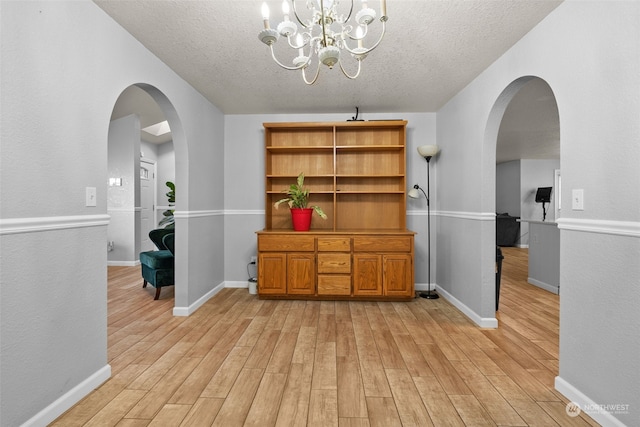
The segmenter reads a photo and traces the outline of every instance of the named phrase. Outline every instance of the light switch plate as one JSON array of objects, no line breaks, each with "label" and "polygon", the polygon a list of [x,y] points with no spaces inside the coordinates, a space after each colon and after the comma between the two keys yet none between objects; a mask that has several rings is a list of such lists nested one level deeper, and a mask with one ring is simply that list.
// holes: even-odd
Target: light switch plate
[{"label": "light switch plate", "polygon": [[582,189],[573,189],[572,192],[572,210],[577,210],[581,211],[584,210],[584,190]]},{"label": "light switch plate", "polygon": [[89,207],[93,207],[97,206],[96,193],[96,188],[94,187],[86,187],[86,206]]}]

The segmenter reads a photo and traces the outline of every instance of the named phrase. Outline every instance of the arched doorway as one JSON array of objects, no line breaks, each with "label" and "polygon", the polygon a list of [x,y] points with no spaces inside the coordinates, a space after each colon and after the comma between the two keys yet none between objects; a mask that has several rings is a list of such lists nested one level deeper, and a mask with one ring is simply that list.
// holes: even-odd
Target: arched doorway
[{"label": "arched doorway", "polygon": [[[166,180],[176,183],[178,174],[176,158],[176,146],[184,147],[186,143],[182,130],[182,126],[174,107],[165,95],[155,87],[145,84],[135,84],[123,89],[114,106],[109,129],[108,169],[109,177],[107,185],[108,211],[111,216],[108,247],[109,259],[109,265],[139,265],[138,253],[146,249],[144,239],[148,233],[147,228],[158,228],[159,217],[158,213],[167,208],[168,202],[165,196],[168,189],[165,185]],[[153,132],[153,129],[144,129],[165,121],[170,132]],[[176,255],[176,265],[180,256]],[[177,202],[181,201],[179,195]]]},{"label": "arched doorway", "polygon": [[[495,175],[496,239],[496,246],[529,248],[530,240],[535,243],[538,254],[541,240],[545,238],[544,256],[553,260],[545,259],[541,280],[529,277],[528,282],[558,294],[559,286],[559,232],[555,223],[560,211],[558,200],[560,168],[560,131],[558,109],[553,91],[546,81],[538,77],[526,76],[514,81],[501,93],[493,106],[487,126],[485,141],[487,145],[487,163],[491,162]],[[546,216],[543,212],[544,205],[536,202],[536,190],[541,187],[552,187],[553,200],[546,207]],[[496,158],[488,159],[494,152]]]}]

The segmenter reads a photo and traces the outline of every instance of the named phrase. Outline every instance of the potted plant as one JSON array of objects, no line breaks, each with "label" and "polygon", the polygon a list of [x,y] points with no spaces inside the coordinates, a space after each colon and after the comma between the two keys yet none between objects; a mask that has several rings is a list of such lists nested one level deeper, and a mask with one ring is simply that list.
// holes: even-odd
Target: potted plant
[{"label": "potted plant", "polygon": [[304,187],[304,173],[300,173],[297,179],[296,183],[290,185],[289,189],[285,191],[288,196],[273,203],[276,209],[283,203],[288,203],[292,217],[293,227],[295,231],[309,231],[313,210],[323,219],[327,219],[327,216],[319,206],[315,206],[308,207],[309,190]]},{"label": "potted plant", "polygon": [[[163,226],[168,229],[171,228],[175,228],[174,209],[169,209],[162,212],[163,218],[159,223],[159,226]],[[170,190],[166,194],[168,201],[168,206],[173,207],[175,203],[175,185],[172,181],[167,181],[166,185]]]}]

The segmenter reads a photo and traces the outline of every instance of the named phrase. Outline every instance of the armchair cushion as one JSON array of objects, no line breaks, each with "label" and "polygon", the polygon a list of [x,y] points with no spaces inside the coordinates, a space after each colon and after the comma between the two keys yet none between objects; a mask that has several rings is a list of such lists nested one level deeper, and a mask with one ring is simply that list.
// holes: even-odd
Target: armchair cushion
[{"label": "armchair cushion", "polygon": [[174,257],[172,253],[168,250],[159,250],[161,251],[156,251],[140,252],[140,263],[144,266],[146,266],[152,269],[174,269]]}]

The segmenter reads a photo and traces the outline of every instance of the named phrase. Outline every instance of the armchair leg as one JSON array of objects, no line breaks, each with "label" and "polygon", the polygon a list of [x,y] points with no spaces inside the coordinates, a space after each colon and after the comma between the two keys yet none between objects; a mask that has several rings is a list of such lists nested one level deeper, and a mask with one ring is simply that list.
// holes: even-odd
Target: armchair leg
[{"label": "armchair leg", "polygon": [[143,286],[141,287],[146,288],[147,284],[147,282],[145,279],[143,282]]},{"label": "armchair leg", "polygon": [[160,295],[161,289],[159,286],[157,289],[156,287],[156,291],[155,295],[154,300],[158,300]]}]

